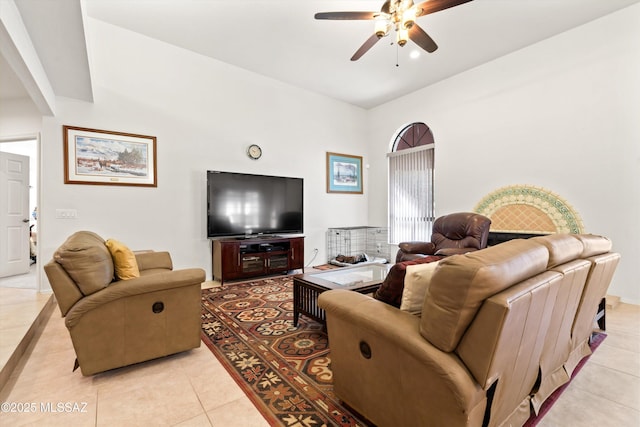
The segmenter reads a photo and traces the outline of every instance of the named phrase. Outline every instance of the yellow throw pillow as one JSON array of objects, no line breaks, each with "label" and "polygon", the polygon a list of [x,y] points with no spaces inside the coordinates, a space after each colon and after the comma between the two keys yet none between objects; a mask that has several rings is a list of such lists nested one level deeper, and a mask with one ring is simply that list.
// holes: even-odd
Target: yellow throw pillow
[{"label": "yellow throw pillow", "polygon": [[419,316],[421,315],[425,296],[430,284],[431,278],[439,262],[435,262],[413,265],[407,265],[400,309]]},{"label": "yellow throw pillow", "polygon": [[117,276],[119,280],[125,280],[140,277],[139,269],[137,263],[134,253],[124,244],[114,239],[108,239],[105,243],[111,254],[114,264],[116,276]]}]

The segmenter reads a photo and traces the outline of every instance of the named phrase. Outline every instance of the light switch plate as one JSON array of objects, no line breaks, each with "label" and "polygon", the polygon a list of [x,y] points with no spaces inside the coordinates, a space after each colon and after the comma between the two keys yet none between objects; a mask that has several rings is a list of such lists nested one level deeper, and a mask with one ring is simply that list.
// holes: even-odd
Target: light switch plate
[{"label": "light switch plate", "polygon": [[59,219],[76,219],[78,215],[77,214],[77,210],[75,209],[56,209],[56,218]]}]

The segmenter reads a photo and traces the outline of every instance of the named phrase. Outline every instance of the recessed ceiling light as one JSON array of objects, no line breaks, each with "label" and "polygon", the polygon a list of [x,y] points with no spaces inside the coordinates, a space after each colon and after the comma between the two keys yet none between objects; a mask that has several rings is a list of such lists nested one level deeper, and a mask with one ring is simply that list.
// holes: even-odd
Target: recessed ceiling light
[{"label": "recessed ceiling light", "polygon": [[410,53],[410,58],[415,59],[419,57],[420,56],[420,52],[417,50],[412,50]]}]

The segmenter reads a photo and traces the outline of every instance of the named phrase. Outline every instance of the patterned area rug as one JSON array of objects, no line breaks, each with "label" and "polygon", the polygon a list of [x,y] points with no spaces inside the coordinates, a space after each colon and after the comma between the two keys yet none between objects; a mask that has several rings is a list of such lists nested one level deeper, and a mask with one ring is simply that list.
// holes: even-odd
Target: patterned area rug
[{"label": "patterned area rug", "polygon": [[203,340],[271,425],[303,427],[330,426],[368,426],[364,422],[342,405],[333,393],[327,336],[320,324],[304,316],[300,317],[297,328],[293,326],[293,280],[290,276],[254,281],[202,290],[203,320]]},{"label": "patterned area rug", "polygon": [[[274,426],[307,427],[334,426],[371,426],[362,417],[342,405],[333,393],[330,359],[327,336],[322,325],[304,316],[300,316],[298,328],[293,326],[293,277],[278,277],[237,284],[230,284],[202,291],[202,339],[270,424]],[[570,383],[555,391],[544,404],[538,417],[533,417],[526,422],[525,427],[533,427],[540,421]],[[593,351],[607,336],[601,333],[596,335],[591,345]],[[580,362],[574,373],[574,377],[587,361],[588,357]]]}]

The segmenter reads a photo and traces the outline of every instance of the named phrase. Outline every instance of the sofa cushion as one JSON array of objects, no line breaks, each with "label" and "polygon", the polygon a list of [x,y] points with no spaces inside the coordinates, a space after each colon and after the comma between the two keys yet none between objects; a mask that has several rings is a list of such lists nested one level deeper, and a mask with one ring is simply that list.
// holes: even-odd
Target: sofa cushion
[{"label": "sofa cushion", "polygon": [[545,246],[531,240],[515,239],[495,246],[462,255],[456,255],[443,259],[434,273],[424,303],[419,333],[442,351],[449,352],[454,350],[485,299],[519,282],[527,279],[546,270],[549,255]]},{"label": "sofa cushion", "polygon": [[571,234],[552,234],[548,235],[540,236],[530,239],[547,247],[549,254],[548,268],[550,269],[557,266],[579,258],[583,250],[583,244]]},{"label": "sofa cushion", "polygon": [[60,264],[77,285],[83,295],[90,295],[106,287],[113,281],[114,273],[114,268],[111,255],[105,244],[104,240],[98,235],[92,232],[86,231],[79,231],[70,236],[56,251],[53,256],[55,261]]},{"label": "sofa cushion", "polygon": [[393,264],[382,284],[374,294],[374,298],[399,308],[401,304],[403,290],[406,271],[406,267],[409,265],[416,265],[440,260],[443,257],[437,256],[427,256],[425,257]]},{"label": "sofa cushion", "polygon": [[602,236],[590,234],[579,234],[573,236],[577,239],[583,244],[583,251],[580,258],[588,258],[593,256],[602,254],[610,252],[612,248],[612,242],[607,238]]},{"label": "sofa cushion", "polygon": [[432,276],[435,270],[438,265],[439,261],[414,265],[406,266],[406,274],[404,282],[404,289],[402,293],[402,297],[400,309],[419,316],[421,315],[425,296],[431,281]]},{"label": "sofa cushion", "polygon": [[142,252],[135,251],[135,254],[138,267],[141,275],[150,274],[147,272],[154,272],[154,274],[158,272],[171,271],[173,268],[171,257],[169,253],[165,251],[155,252],[156,251]]},{"label": "sofa cushion", "polygon": [[135,254],[123,243],[114,239],[107,239],[106,245],[110,252],[113,260],[116,277],[120,280],[126,280],[138,277],[140,277],[140,274]]}]

